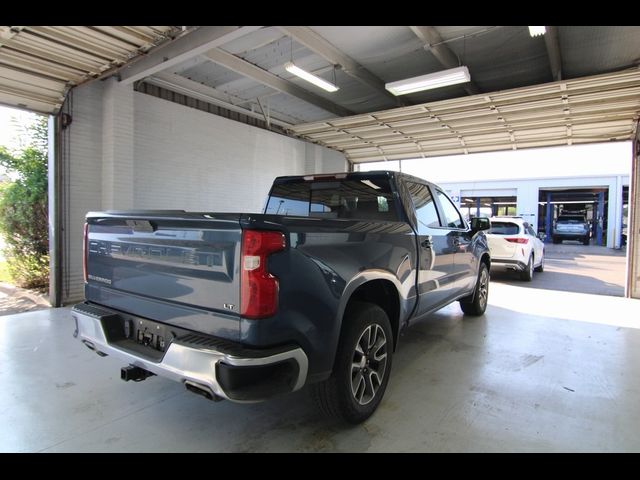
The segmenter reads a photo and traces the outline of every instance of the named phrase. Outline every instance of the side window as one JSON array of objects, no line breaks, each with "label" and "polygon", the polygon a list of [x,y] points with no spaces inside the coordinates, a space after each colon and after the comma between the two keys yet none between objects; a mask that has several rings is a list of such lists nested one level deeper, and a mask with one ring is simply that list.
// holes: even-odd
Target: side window
[{"label": "side window", "polygon": [[412,182],[406,182],[406,185],[409,191],[415,207],[418,228],[420,231],[423,227],[430,228],[439,227],[441,226],[435,205],[429,189],[424,185]]},{"label": "side window", "polygon": [[531,225],[527,225],[527,233],[530,235],[535,237],[536,235]]},{"label": "side window", "polygon": [[448,228],[465,228],[465,224],[462,219],[456,207],[451,201],[444,193],[439,190],[435,190],[442,207],[445,220],[444,222]]}]

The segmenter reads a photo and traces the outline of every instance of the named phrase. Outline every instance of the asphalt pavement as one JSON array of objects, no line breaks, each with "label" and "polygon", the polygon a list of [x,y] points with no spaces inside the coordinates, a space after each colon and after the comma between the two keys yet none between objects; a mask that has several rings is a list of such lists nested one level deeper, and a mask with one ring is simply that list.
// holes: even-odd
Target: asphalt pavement
[{"label": "asphalt pavement", "polygon": [[624,296],[625,275],[626,267],[626,249],[617,250],[595,245],[584,246],[578,242],[566,242],[562,244],[545,244],[545,259],[544,272],[535,272],[532,282],[521,281],[517,273],[506,271],[491,271],[491,281],[511,284],[516,286],[581,293],[618,296]]}]

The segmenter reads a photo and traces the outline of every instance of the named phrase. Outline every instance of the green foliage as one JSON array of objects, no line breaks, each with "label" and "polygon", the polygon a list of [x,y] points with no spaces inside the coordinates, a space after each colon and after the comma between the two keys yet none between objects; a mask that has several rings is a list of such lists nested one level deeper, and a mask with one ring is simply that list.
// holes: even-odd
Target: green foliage
[{"label": "green foliage", "polygon": [[48,286],[49,267],[48,244],[48,235],[47,140],[47,117],[40,117],[33,125],[27,126],[26,130],[30,136],[29,146],[20,152],[9,152],[5,147],[0,147],[0,164],[16,176],[17,180],[0,185],[0,230],[6,241],[5,254],[7,258],[9,271],[17,285],[28,288],[44,288]]},{"label": "green foliage", "polygon": [[6,261],[0,261],[0,282],[11,283],[12,279],[12,278],[8,270],[8,265]]}]

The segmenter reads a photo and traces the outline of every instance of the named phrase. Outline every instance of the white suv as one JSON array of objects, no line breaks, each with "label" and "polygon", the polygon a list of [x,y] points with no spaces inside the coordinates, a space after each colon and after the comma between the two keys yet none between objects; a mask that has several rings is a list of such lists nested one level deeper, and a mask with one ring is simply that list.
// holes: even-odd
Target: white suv
[{"label": "white suv", "polygon": [[521,217],[508,216],[490,217],[491,227],[486,233],[491,255],[491,269],[498,268],[509,269],[519,271],[522,280],[531,281],[533,276],[534,270],[540,272],[544,271],[544,244],[537,236],[530,224]]}]

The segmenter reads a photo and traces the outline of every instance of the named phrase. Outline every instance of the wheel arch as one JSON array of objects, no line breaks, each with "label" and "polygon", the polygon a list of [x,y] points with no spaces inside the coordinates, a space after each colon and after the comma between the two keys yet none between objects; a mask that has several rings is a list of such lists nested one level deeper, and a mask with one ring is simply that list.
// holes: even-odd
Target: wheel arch
[{"label": "wheel arch", "polygon": [[392,328],[394,352],[396,347],[402,322],[410,313],[412,304],[401,296],[401,286],[397,278],[385,271],[367,271],[361,273],[349,283],[344,292],[337,316],[340,327],[339,331],[341,335],[344,328],[346,315],[350,306],[359,301],[372,303],[381,307],[388,316]]},{"label": "wheel arch", "polygon": [[480,263],[484,263],[486,266],[488,271],[490,271],[491,263],[491,258],[489,252],[486,252],[481,256]]}]

